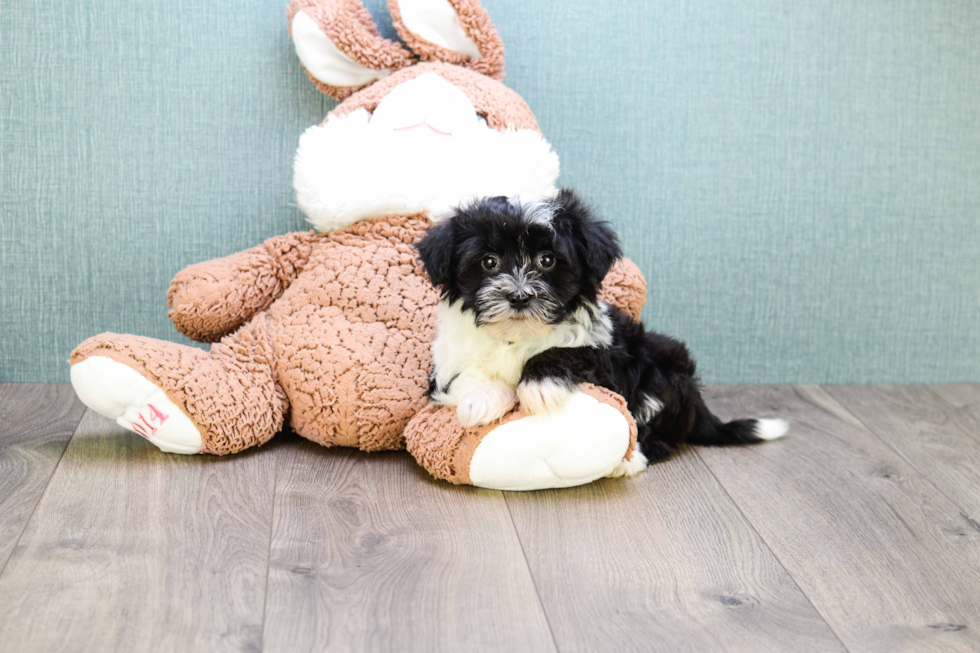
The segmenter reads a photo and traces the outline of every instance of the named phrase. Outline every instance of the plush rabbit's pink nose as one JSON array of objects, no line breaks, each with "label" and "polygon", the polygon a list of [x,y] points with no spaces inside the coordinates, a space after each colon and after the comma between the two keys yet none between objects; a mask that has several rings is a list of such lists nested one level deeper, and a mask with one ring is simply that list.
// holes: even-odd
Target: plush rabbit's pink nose
[{"label": "plush rabbit's pink nose", "polygon": [[399,85],[386,95],[377,106],[371,118],[372,128],[390,130],[415,136],[448,136],[459,135],[480,127],[481,123],[473,106],[466,94],[454,85],[435,73],[425,73]]},{"label": "plush rabbit's pink nose", "polygon": [[420,122],[407,127],[396,128],[395,131],[402,133],[424,134],[434,136],[451,136],[451,133],[441,131],[424,122]]}]

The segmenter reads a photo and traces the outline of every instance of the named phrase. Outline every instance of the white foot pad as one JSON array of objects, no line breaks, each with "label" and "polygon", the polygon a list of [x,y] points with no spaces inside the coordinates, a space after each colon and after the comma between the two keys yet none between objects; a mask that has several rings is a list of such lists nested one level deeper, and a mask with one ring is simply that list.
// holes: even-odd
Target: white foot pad
[{"label": "white foot pad", "polygon": [[93,356],[71,367],[70,374],[72,384],[80,400],[95,412],[114,420],[121,426],[140,435],[165,452],[185,454],[195,454],[200,452],[202,445],[201,435],[191,421],[166,395],[162,390],[130,367],[106,357]]},{"label": "white foot pad", "polygon": [[506,423],[487,433],[474,452],[470,466],[470,481],[475,486],[505,490],[528,490],[567,487],[588,483],[611,473],[623,459],[630,442],[629,422],[617,409],[581,392],[571,394],[563,409],[544,415],[533,415]]}]

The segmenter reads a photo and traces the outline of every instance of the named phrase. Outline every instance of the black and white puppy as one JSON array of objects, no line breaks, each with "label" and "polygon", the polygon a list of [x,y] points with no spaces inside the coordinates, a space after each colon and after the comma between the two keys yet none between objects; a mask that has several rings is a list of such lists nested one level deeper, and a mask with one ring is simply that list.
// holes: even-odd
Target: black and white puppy
[{"label": "black and white puppy", "polygon": [[665,335],[649,332],[627,315],[597,298],[604,277],[622,253],[616,235],[606,223],[596,220],[587,206],[570,191],[563,190],[554,198],[531,202],[501,197],[487,198],[457,209],[451,218],[431,228],[417,246],[422,265],[443,297],[438,310],[438,333],[433,345],[434,371],[430,380],[430,398],[437,404],[456,406],[460,422],[465,426],[484,424],[502,417],[518,401],[532,414],[559,410],[579,383],[587,382],[613,390],[625,398],[638,427],[638,445],[644,457],[636,456],[613,475],[639,473],[648,462],[666,458],[679,444],[724,445],[771,440],[785,435],[788,427],[783,420],[740,420],[724,423],[709,411],[701,397],[694,362],[684,344]]}]

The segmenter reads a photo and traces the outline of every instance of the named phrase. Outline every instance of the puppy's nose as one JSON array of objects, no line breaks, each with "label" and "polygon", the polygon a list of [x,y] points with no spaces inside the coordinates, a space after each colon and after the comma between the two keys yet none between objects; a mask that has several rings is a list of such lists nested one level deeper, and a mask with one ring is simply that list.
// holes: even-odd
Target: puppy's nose
[{"label": "puppy's nose", "polygon": [[513,309],[518,310],[523,309],[531,299],[532,295],[529,293],[519,290],[512,293],[508,296],[509,303]]}]

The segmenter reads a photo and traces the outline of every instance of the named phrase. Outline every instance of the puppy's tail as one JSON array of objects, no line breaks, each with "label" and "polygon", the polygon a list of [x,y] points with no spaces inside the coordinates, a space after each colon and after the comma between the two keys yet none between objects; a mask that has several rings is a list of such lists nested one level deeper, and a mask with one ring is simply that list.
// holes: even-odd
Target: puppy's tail
[{"label": "puppy's tail", "polygon": [[789,425],[784,419],[740,419],[724,423],[707,409],[702,402],[698,410],[693,430],[688,438],[688,442],[695,445],[716,446],[723,446],[753,443],[777,439],[786,435]]}]

